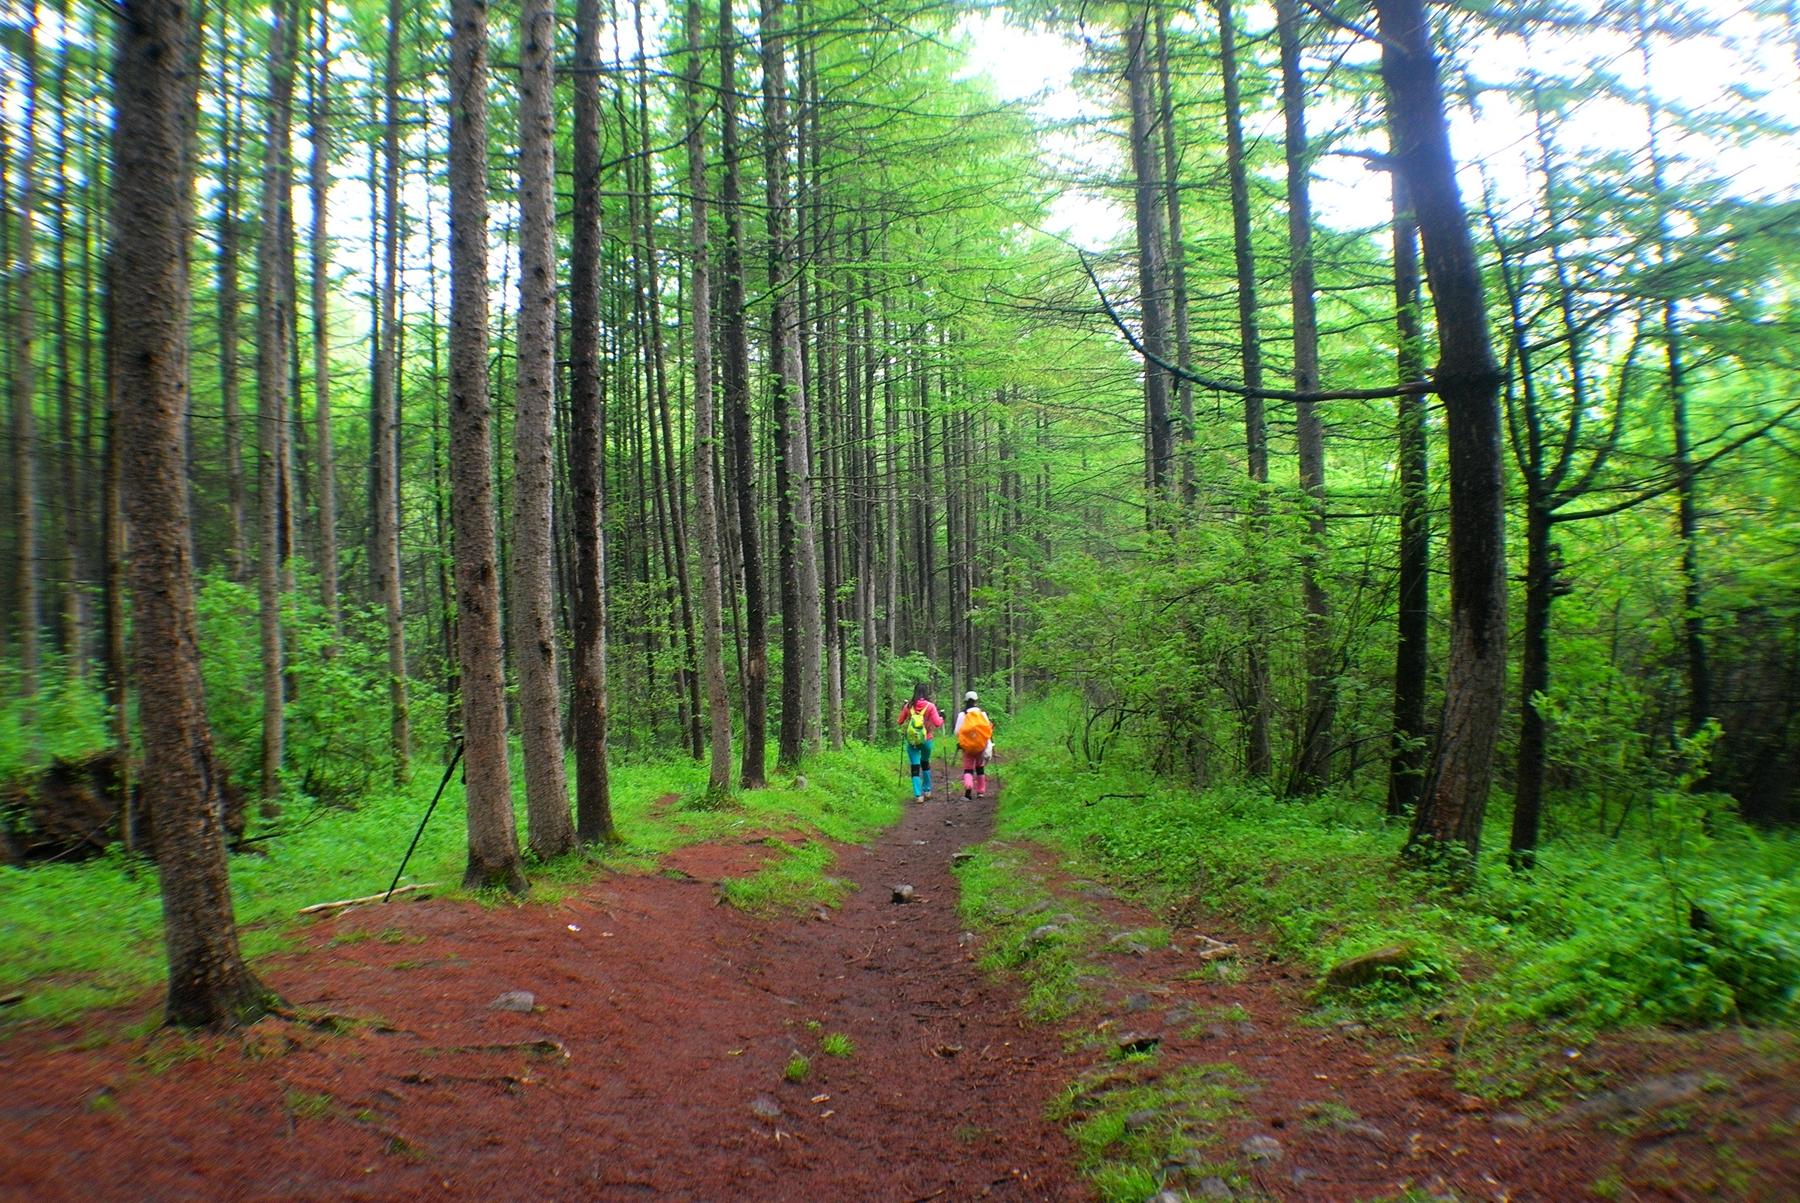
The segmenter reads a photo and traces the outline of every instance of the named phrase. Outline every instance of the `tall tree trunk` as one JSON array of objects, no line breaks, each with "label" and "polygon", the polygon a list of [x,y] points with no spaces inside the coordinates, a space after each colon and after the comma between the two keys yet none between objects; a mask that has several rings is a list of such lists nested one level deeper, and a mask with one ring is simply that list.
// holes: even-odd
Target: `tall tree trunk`
[{"label": "tall tree trunk", "polygon": [[243,457],[240,403],[241,301],[239,266],[241,225],[238,157],[244,126],[242,81],[230,79],[231,57],[225,21],[221,20],[218,87],[221,97],[231,97],[222,125],[218,228],[218,324],[220,384],[228,498],[229,567],[233,579],[241,582],[248,578],[250,558],[247,544],[248,502]]},{"label": "tall tree trunk", "polygon": [[[1329,777],[1336,694],[1331,662],[1328,600],[1321,577],[1326,547],[1324,430],[1317,401],[1299,401],[1296,405],[1296,433],[1299,482],[1305,498],[1307,533],[1301,564],[1304,605],[1303,656],[1306,672],[1306,696],[1294,775],[1288,793],[1310,794],[1324,787]],[[1276,0],[1281,66],[1288,196],[1288,215],[1295,391],[1313,393],[1319,387],[1318,346],[1310,196],[1311,158],[1305,126],[1305,96],[1300,57],[1300,29],[1295,0]]]},{"label": "tall tree trunk", "polygon": [[723,177],[721,191],[724,242],[721,259],[721,336],[723,344],[722,379],[727,417],[727,441],[736,500],[745,599],[744,748],[740,771],[740,788],[757,789],[766,785],[766,746],[767,634],[760,533],[755,499],[743,256],[743,241],[734,54],[737,42],[729,0],[720,0],[718,27],[720,62],[720,122]]},{"label": "tall tree trunk", "polygon": [[[805,383],[801,377],[798,316],[794,304],[794,280],[800,272],[794,256],[794,205],[788,190],[787,46],[781,25],[781,0],[762,0],[761,5],[761,40],[763,44],[763,162],[769,198],[770,368],[776,391],[776,410],[781,451],[778,490],[786,530],[781,539],[783,602],[781,606],[781,640],[785,649],[792,629],[797,656],[784,661],[781,676],[781,761],[793,768],[819,744],[819,710],[823,648],[819,588],[819,551],[812,518],[812,455]],[[797,683],[788,687],[791,668],[797,668]]]},{"label": "tall tree trunk", "polygon": [[[56,184],[50,207],[54,223],[54,251],[52,320],[58,333],[56,343],[59,503],[57,521],[57,561],[61,595],[59,640],[65,659],[65,670],[70,680],[81,680],[86,672],[81,552],[83,537],[83,466],[76,441],[72,346],[76,337],[71,325],[69,252],[78,235],[72,227],[69,211],[68,89],[70,54],[58,54],[53,87],[56,101],[55,150],[51,168]],[[68,28],[68,0],[58,0],[57,11],[61,26]]]},{"label": "tall tree trunk", "polygon": [[694,380],[694,458],[695,524],[699,545],[701,576],[702,660],[710,722],[708,799],[718,800],[729,794],[731,766],[731,720],[723,655],[721,556],[714,478],[715,428],[712,371],[712,321],[704,128],[705,101],[702,95],[701,12],[700,0],[687,0],[685,11],[686,41],[687,158],[689,202],[692,341]]},{"label": "tall tree trunk", "polygon": [[403,232],[399,212],[400,174],[399,149],[399,46],[402,37],[400,0],[389,0],[387,16],[389,32],[384,72],[382,167],[382,255],[374,396],[373,452],[370,500],[374,533],[371,564],[373,591],[383,609],[386,630],[389,707],[389,751],[395,783],[406,781],[410,771],[410,720],[407,681],[403,594],[399,547],[399,474],[398,451],[400,354],[399,266]]},{"label": "tall tree trunk", "polygon": [[[1267,436],[1263,402],[1257,390],[1262,389],[1262,368],[1254,255],[1251,234],[1248,183],[1236,49],[1236,33],[1231,0],[1216,0],[1219,18],[1222,89],[1227,131],[1227,162],[1230,186],[1239,327],[1244,383],[1249,390],[1244,403],[1248,476],[1252,482],[1252,528],[1257,557],[1267,521],[1264,489],[1268,481]],[[1248,695],[1246,773],[1255,780],[1266,780],[1273,766],[1270,742],[1270,696],[1266,624],[1259,599],[1253,601],[1246,661]],[[1252,569],[1252,581],[1260,586],[1262,577],[1260,569]]]},{"label": "tall tree trunk", "polygon": [[487,11],[485,0],[453,0],[450,81],[451,354],[450,363],[452,501],[462,702],[468,847],[464,887],[502,886],[517,894],[526,888],[519,857],[507,752],[506,714],[493,497],[492,420],[487,371]]},{"label": "tall tree trunk", "polygon": [[117,29],[115,158],[113,224],[116,236],[110,323],[119,401],[118,441],[124,454],[131,530],[131,566],[140,724],[144,750],[144,796],[153,815],[169,970],[168,1022],[184,1026],[225,1027],[253,1021],[274,998],[244,965],[237,942],[218,797],[221,784],[205,717],[198,651],[184,462],[185,354],[189,284],[181,245],[186,227],[182,175],[182,43],[188,25],[181,0],[126,0]]},{"label": "tall tree trunk", "polygon": [[782,0],[761,0],[761,28],[765,125],[764,139],[771,304],[770,356],[779,449],[777,485],[782,568],[783,648],[783,711],[778,750],[780,764],[794,769],[818,742],[821,692],[821,603],[818,559],[813,518],[809,439],[808,400],[801,373],[800,328],[793,295],[797,271],[787,168],[790,141]]},{"label": "tall tree trunk", "polygon": [[[1162,133],[1162,169],[1168,236],[1167,257],[1171,272],[1173,323],[1177,366],[1186,374],[1192,366],[1179,167],[1164,13],[1160,6],[1155,13],[1156,47]],[[1183,503],[1191,507],[1196,498],[1195,427],[1192,381],[1184,376],[1178,382],[1181,429],[1179,434]]]},{"label": "tall tree trunk", "polygon": [[556,298],[553,57],[555,22],[552,0],[524,0],[520,13],[519,202],[521,215],[517,371],[513,448],[516,483],[513,514],[513,655],[518,675],[529,848],[542,861],[569,852],[575,843],[566,784],[551,575],[552,461]]},{"label": "tall tree trunk", "polygon": [[37,538],[35,322],[37,307],[34,228],[37,199],[36,131],[38,110],[38,20],[36,0],[28,0],[22,48],[23,88],[22,140],[19,152],[19,208],[16,216],[13,264],[13,330],[11,435],[13,459],[14,535],[18,638],[19,692],[27,699],[36,694],[41,632]]},{"label": "tall tree trunk", "polygon": [[334,449],[332,441],[328,297],[329,287],[328,199],[331,149],[330,98],[330,7],[324,0],[317,3],[319,25],[310,109],[312,146],[309,179],[312,220],[310,243],[310,280],[313,351],[315,447],[318,535],[318,565],[322,606],[334,630],[339,628]]},{"label": "tall tree trunk", "polygon": [[570,386],[572,533],[575,544],[572,699],[576,768],[577,834],[582,843],[614,842],[618,839],[611,812],[607,762],[607,710],[604,507],[602,480],[604,431],[601,392],[600,329],[601,208],[600,197],[599,0],[578,0],[576,11],[573,162],[574,206],[570,268]]},{"label": "tall tree trunk", "polygon": [[1167,362],[1167,320],[1165,314],[1166,261],[1158,189],[1168,183],[1159,179],[1158,156],[1153,140],[1152,85],[1145,14],[1136,14],[1127,32],[1127,80],[1131,118],[1130,144],[1134,181],[1134,203],[1142,318],[1142,337],[1147,355],[1143,368],[1148,444],[1151,522],[1160,523],[1166,519],[1156,511],[1173,499],[1171,490],[1172,446],[1169,410],[1169,374],[1154,361]]},{"label": "tall tree trunk", "polygon": [[1429,771],[1407,843],[1407,856],[1428,860],[1459,844],[1473,866],[1492,777],[1493,756],[1504,700],[1506,621],[1504,497],[1497,396],[1503,377],[1492,355],[1481,277],[1455,177],[1442,92],[1422,0],[1376,0],[1383,40],[1382,65],[1397,142],[1396,160],[1416,209],[1441,348],[1434,380],[1445,407],[1449,453],[1451,626],[1445,704]]},{"label": "tall tree trunk", "polygon": [[295,41],[294,4],[281,0],[272,12],[269,47],[269,89],[257,258],[257,347],[260,654],[262,679],[262,722],[260,793],[265,815],[273,813],[280,794],[285,732],[284,652],[281,607],[283,558],[290,551],[285,534],[286,507],[285,471],[290,376],[290,315],[284,258],[289,254],[286,233],[291,217],[290,125]]},{"label": "tall tree trunk", "polygon": [[[1407,392],[1397,403],[1397,451],[1399,484],[1398,588],[1392,743],[1390,747],[1386,815],[1396,820],[1414,811],[1422,789],[1426,766],[1426,708],[1429,632],[1429,569],[1430,531],[1427,450],[1427,397]],[[1425,380],[1420,312],[1420,283],[1417,228],[1404,175],[1397,168],[1390,171],[1394,216],[1394,287],[1398,353],[1396,370],[1402,386]]]}]

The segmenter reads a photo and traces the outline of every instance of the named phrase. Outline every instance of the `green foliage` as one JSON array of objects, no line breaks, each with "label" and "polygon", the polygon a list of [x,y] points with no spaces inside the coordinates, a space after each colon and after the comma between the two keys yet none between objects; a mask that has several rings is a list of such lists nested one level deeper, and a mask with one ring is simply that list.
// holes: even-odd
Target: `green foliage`
[{"label": "green foliage", "polygon": [[97,681],[84,677],[71,677],[54,658],[40,670],[38,693],[28,699],[20,695],[12,666],[0,664],[0,785],[27,780],[56,760],[75,761],[104,751],[110,746],[109,709]]},{"label": "green foliage", "polygon": [[[289,786],[302,795],[328,805],[349,805],[392,776],[387,662],[384,621],[373,610],[348,609],[340,630],[334,630],[304,575],[294,592],[283,597],[284,625],[292,696],[285,709]],[[234,780],[244,786],[257,780],[260,769],[261,707],[258,605],[255,589],[215,573],[203,581],[197,597],[203,679],[209,715],[220,752]],[[415,732],[442,730],[442,702],[433,692],[409,686],[410,719]]]},{"label": "green foliage", "polygon": [[839,1058],[848,1058],[854,1055],[855,1049],[853,1040],[847,1034],[834,1032],[825,1034],[822,1038],[820,1044],[821,1052],[828,1056]]},{"label": "green foliage", "polygon": [[[1306,803],[1284,802],[1242,787],[1195,792],[1172,785],[1121,759],[1083,769],[1053,737],[1076,721],[1079,707],[1065,699],[1033,709],[1014,722],[1015,737],[1030,748],[1014,760],[1002,799],[1001,834],[1050,842],[1156,903],[1181,913],[1197,906],[1215,908],[1271,931],[1278,950],[1323,972],[1340,960],[1392,943],[1412,949],[1412,961],[1356,992],[1357,1001],[1380,1010],[1409,1009],[1427,1002],[1481,1024],[1550,1019],[1588,1027],[1647,1022],[1800,1021],[1800,838],[1757,831],[1731,818],[1714,798],[1669,792],[1639,803],[1643,820],[1615,838],[1568,836],[1547,843],[1532,874],[1518,875],[1488,858],[1466,891],[1444,891],[1435,878],[1395,868],[1404,830],[1385,824],[1372,808],[1329,796]],[[1488,842],[1503,842],[1507,815],[1491,816]]]},{"label": "green foliage", "polygon": [[791,1054],[783,1070],[783,1076],[786,1081],[793,1083],[803,1082],[810,1076],[812,1068],[810,1058],[796,1049]]}]

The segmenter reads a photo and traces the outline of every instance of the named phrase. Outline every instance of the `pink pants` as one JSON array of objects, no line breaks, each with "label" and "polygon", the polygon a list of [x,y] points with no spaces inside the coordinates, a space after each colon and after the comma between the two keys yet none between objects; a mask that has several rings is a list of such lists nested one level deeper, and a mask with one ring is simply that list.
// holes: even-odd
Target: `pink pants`
[{"label": "pink pants", "polygon": [[961,751],[963,776],[966,791],[973,790],[977,796],[985,795],[985,766],[984,751],[972,753],[965,751]]}]

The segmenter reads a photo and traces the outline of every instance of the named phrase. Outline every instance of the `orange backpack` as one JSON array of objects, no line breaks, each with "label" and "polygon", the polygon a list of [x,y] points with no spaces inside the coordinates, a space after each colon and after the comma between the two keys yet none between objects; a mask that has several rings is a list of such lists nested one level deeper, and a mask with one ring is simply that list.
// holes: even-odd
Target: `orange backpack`
[{"label": "orange backpack", "polygon": [[993,730],[992,722],[985,713],[977,707],[971,707],[965,712],[957,738],[959,748],[965,753],[973,755],[983,752],[992,738]]}]

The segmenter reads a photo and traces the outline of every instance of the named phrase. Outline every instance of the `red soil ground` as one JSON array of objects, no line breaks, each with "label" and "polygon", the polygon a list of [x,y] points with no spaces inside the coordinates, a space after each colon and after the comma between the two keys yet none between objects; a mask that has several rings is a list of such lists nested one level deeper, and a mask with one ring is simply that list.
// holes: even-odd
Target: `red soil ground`
[{"label": "red soil ground", "polygon": [[[1544,1119],[1535,1104],[1489,1105],[1453,1087],[1454,1032],[1396,1036],[1305,1024],[1307,983],[1241,941],[1248,970],[1236,983],[1194,981],[1196,928],[1178,928],[1170,949],[1109,953],[1099,1007],[1056,1029],[1021,1020],[1016,986],[980,973],[956,915],[951,853],[988,837],[992,806],[927,801],[869,848],[842,848],[837,871],[861,888],[828,917],[757,919],[717,903],[716,882],[753,868],[759,849],[700,845],[669,857],[665,874],[601,878],[556,905],[483,907],[438,899],[361,908],[313,924],[302,951],[262,964],[261,972],[296,1008],[365,1020],[339,1030],[271,1018],[236,1036],[120,1038],[121,1015],[17,1032],[0,1044],[0,1197],[9,1200],[367,1199],[836,1200],[1090,1199],[1071,1144],[1045,1110],[1064,1085],[1105,1059],[1106,1034],[1126,1027],[1160,1035],[1159,1066],[1230,1061],[1254,1082],[1225,1141],[1274,1136],[1277,1158],[1255,1162],[1234,1198],[1384,1199],[1410,1188],[1463,1200],[1800,1198],[1793,1137],[1800,1110],[1790,1046],[1723,1034],[1584,1049],[1580,1060],[1613,1091]],[[1030,870],[1124,931],[1154,922],[1091,884],[1065,880],[1040,854]],[[490,1009],[510,989],[536,996],[528,1014]],[[824,1034],[847,1034],[855,1050],[841,1059],[821,1051]],[[1218,1190],[1170,1166],[1170,1188]],[[811,1058],[804,1081],[783,1077],[795,1051]],[[914,902],[889,901],[898,883],[915,886]]]}]

